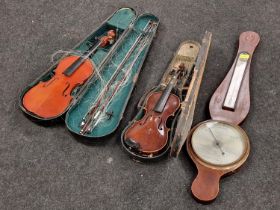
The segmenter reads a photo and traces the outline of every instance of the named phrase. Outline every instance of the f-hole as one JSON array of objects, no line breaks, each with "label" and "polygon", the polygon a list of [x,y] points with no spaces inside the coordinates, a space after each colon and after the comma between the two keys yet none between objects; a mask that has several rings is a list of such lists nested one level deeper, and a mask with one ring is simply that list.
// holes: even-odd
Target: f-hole
[{"label": "f-hole", "polygon": [[162,131],[163,130],[162,125],[162,118],[160,117],[156,117],[159,119],[160,119],[158,126],[158,130]]},{"label": "f-hole", "polygon": [[66,92],[70,86],[70,83],[68,82],[66,82],[66,87],[63,92],[63,94],[62,92],[63,96],[67,97],[65,96],[67,96]]}]

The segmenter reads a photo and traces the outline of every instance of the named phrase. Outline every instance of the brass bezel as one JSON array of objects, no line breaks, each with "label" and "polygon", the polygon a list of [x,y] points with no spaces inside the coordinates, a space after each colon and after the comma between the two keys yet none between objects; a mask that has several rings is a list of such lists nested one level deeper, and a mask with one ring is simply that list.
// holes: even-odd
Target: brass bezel
[{"label": "brass bezel", "polygon": [[[187,150],[191,158],[196,164],[198,163],[203,166],[207,168],[214,169],[212,170],[224,171],[225,173],[233,171],[240,167],[247,159],[249,155],[250,149],[250,143],[249,138],[246,133],[240,126],[229,123],[224,121],[214,120],[210,119],[212,120],[207,120],[200,123],[193,127],[189,134],[187,138]],[[240,131],[244,137],[245,142],[245,146],[243,155],[237,160],[234,162],[230,164],[224,165],[215,165],[201,159],[195,152],[192,147],[191,142],[191,138],[193,133],[199,126],[208,122],[214,122],[212,121],[216,122],[223,123],[231,126],[234,127]]]}]

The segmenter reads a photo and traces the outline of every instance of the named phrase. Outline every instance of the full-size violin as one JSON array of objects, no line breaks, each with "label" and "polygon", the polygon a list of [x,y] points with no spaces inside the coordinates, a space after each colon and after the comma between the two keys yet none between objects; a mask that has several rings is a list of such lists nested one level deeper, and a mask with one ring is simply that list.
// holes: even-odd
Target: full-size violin
[{"label": "full-size violin", "polygon": [[178,96],[172,93],[172,91],[175,86],[177,82],[178,72],[176,72],[168,84],[163,91],[153,92],[149,94],[146,100],[144,108],[145,114],[142,119],[133,123],[126,131],[124,137],[124,142],[131,148],[138,152],[143,153],[149,155],[155,154],[159,152],[167,145],[168,141],[168,137],[169,129],[166,124],[169,117],[174,116],[180,105],[180,100]]},{"label": "full-size violin", "polygon": [[104,47],[114,42],[116,35],[115,30],[109,30],[106,35],[100,38],[97,44],[94,45],[89,52],[88,52],[83,56],[78,56],[74,55],[68,56],[62,59],[57,66],[54,72],[54,76],[50,80],[46,81],[41,81],[33,87],[27,91],[23,97],[23,105],[28,111],[33,113],[38,116],[44,118],[52,118],[64,113],[73,98],[71,95],[72,91],[78,86],[83,84],[93,75],[94,71],[94,66],[91,60],[89,59],[91,55],[95,53],[99,47]]}]

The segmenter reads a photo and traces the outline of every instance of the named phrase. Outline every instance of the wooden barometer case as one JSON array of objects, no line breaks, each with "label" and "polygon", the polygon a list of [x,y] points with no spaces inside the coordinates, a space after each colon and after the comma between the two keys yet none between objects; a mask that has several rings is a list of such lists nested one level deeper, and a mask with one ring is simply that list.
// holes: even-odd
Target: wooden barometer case
[{"label": "wooden barometer case", "polygon": [[198,173],[191,186],[191,190],[195,198],[203,202],[208,202],[214,200],[217,196],[219,192],[219,182],[221,177],[226,174],[233,172],[241,166],[246,160],[249,154],[250,148],[249,138],[243,129],[238,126],[245,118],[249,112],[250,104],[249,79],[250,65],[253,53],[260,40],[259,34],[251,31],[241,33],[239,40],[239,48],[233,64],[223,81],[214,93],[210,101],[209,107],[210,113],[212,119],[198,124],[190,132],[187,139],[187,150],[189,155],[197,167]]}]

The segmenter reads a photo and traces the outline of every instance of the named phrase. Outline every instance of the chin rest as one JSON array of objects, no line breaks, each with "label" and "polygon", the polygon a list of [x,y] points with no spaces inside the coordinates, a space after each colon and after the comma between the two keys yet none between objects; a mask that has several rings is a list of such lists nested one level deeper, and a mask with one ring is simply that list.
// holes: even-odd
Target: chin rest
[{"label": "chin rest", "polygon": [[125,139],[124,141],[126,145],[132,149],[134,149],[138,151],[139,151],[140,148],[140,144],[131,139]]}]

